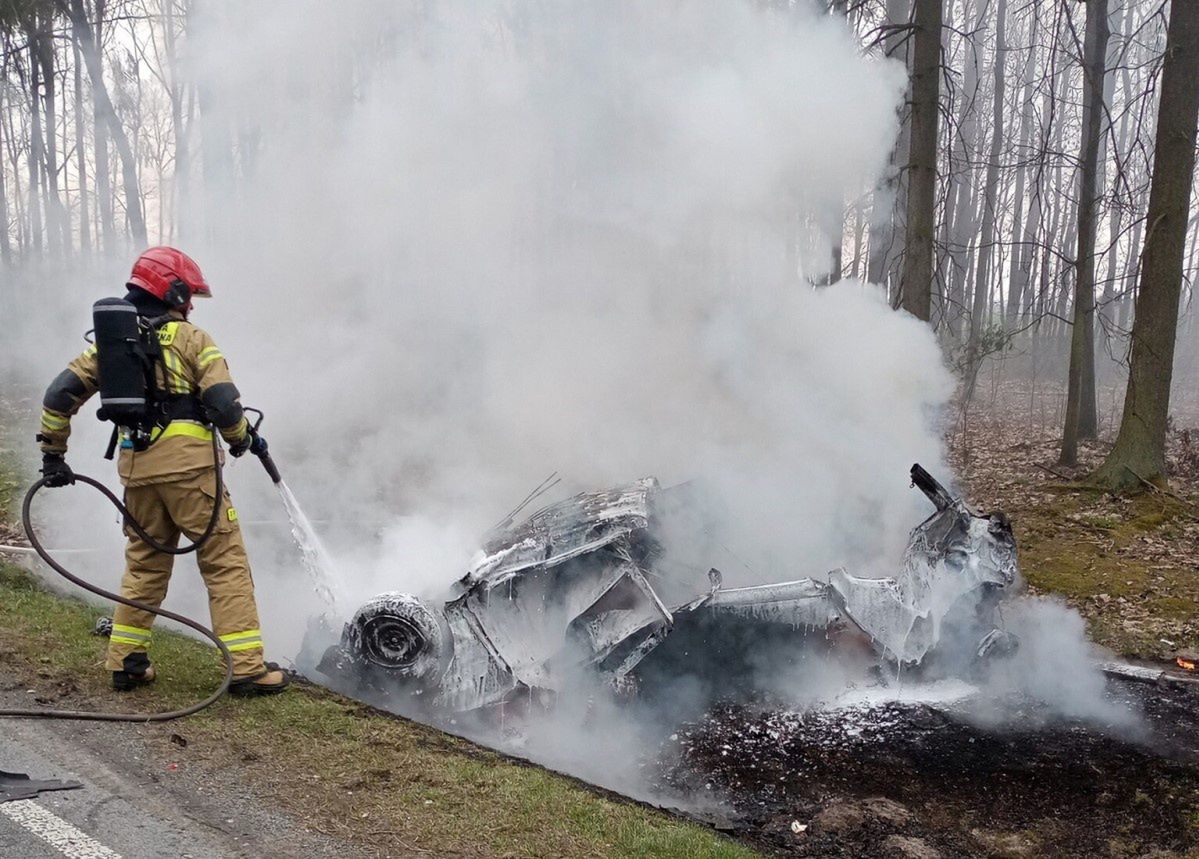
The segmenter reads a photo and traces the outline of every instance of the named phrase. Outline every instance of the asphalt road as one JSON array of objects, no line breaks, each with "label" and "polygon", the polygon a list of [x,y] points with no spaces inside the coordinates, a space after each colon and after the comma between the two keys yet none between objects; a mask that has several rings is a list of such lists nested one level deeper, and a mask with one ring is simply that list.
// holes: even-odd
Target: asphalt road
[{"label": "asphalt road", "polygon": [[[137,726],[96,723],[46,722],[0,719],[0,770],[24,773],[37,780],[56,779],[83,783],[83,789],[43,793],[35,799],[0,803],[0,857],[35,859],[159,859],[166,856],[220,859],[247,857],[361,857],[359,850],[306,829],[240,784],[189,764],[183,755],[177,763],[147,749]],[[179,731],[186,733],[186,722],[180,722]]]},{"label": "asphalt road", "polygon": [[[93,740],[98,728],[5,720],[0,721],[0,769],[29,774],[32,778],[72,780],[83,783],[83,789],[44,793],[35,799],[0,804],[0,855],[32,859],[70,857],[105,859],[172,856],[191,857],[251,855],[239,841],[235,831],[224,832],[189,817],[186,811],[171,801],[158,786],[127,771],[122,772],[77,740]],[[64,727],[76,736],[64,736]]]}]

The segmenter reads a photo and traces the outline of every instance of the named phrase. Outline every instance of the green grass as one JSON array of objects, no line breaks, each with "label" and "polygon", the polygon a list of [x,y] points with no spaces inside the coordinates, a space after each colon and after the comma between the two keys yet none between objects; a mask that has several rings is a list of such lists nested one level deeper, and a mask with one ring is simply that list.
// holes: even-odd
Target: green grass
[{"label": "green grass", "polygon": [[15,451],[4,446],[5,437],[0,427],[0,523],[15,523],[19,517],[20,489],[19,471],[17,467]]},{"label": "green grass", "polygon": [[[225,698],[188,720],[137,727],[145,742],[165,758],[233,775],[313,829],[356,842],[387,856],[429,851],[438,855],[507,856],[751,857],[759,854],[701,825],[596,792],[571,779],[505,757],[418,723],[387,717],[319,687],[301,685],[281,696],[252,700]],[[51,701],[48,707],[118,711],[166,711],[206,698],[219,682],[222,670],[212,647],[157,628],[149,651],[161,677],[152,687],[117,697],[103,667],[106,640],[90,634],[102,610],[48,591],[29,573],[0,559],[0,675]],[[0,442],[0,523],[11,524],[19,513],[21,481],[14,453]],[[185,749],[171,742],[173,733],[187,737]]]},{"label": "green grass", "polygon": [[[1163,657],[1171,649],[1162,643],[1163,637],[1184,648],[1199,648],[1199,634],[1187,632],[1199,610],[1199,581],[1191,571],[1172,565],[1169,554],[1147,560],[1144,549],[1146,539],[1165,544],[1176,538],[1180,527],[1191,514],[1186,506],[1166,496],[1150,493],[1135,497],[1128,505],[1112,511],[1105,496],[1083,487],[1059,487],[1050,502],[1010,511],[1015,524],[1021,567],[1029,583],[1040,591],[1060,594],[1086,606],[1091,635],[1099,642],[1121,653],[1153,658]],[[1098,605],[1093,598],[1106,593],[1108,601]]]},{"label": "green grass", "polygon": [[[182,760],[238,775],[317,830],[349,839],[359,838],[385,852],[424,850],[491,856],[595,856],[748,857],[756,854],[706,828],[642,806],[599,795],[576,782],[534,766],[524,765],[419,724],[375,715],[361,705],[318,688],[303,686],[279,697],[247,701],[226,699],[187,721],[139,728],[147,742]],[[143,709],[169,709],[200,699],[216,686],[220,674],[213,649],[179,635],[156,630],[151,654],[162,675],[154,687],[119,697],[108,691],[102,664],[105,641],[89,634],[100,610],[46,591],[26,571],[0,563],[0,664],[4,674],[50,696],[69,690],[54,706]],[[172,732],[186,736],[187,748],[169,745]]]}]

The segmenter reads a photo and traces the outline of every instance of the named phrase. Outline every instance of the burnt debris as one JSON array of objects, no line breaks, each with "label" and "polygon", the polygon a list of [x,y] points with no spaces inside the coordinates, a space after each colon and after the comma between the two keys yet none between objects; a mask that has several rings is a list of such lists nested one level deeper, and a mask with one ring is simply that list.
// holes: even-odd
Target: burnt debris
[{"label": "burnt debris", "polygon": [[361,606],[342,631],[339,643],[326,651],[317,668],[344,688],[348,683],[391,694],[418,695],[441,710],[467,711],[528,697],[554,697],[583,671],[616,690],[629,691],[655,676],[702,675],[709,662],[725,679],[739,675],[729,667],[750,659],[747,649],[767,641],[799,649],[836,647],[849,639],[863,641],[874,660],[913,667],[950,640],[960,663],[1010,652],[1016,642],[996,623],[998,602],[1019,584],[1016,545],[1006,516],[975,512],[916,464],[911,478],[937,510],[913,530],[896,575],[866,579],[839,568],[819,577],[725,589],[719,571],[707,564],[685,569],[663,549],[663,530],[677,525],[677,511],[686,504],[687,486],[663,489],[653,477],[620,487],[576,495],[538,511],[519,524],[505,523],[487,537],[473,565],[438,606],[400,592],[383,593]]}]

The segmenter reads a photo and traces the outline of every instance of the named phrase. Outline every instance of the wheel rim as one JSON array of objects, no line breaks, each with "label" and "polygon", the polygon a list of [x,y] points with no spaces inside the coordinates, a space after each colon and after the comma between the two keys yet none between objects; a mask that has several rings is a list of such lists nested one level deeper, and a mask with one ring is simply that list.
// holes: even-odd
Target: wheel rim
[{"label": "wheel rim", "polygon": [[362,649],[372,661],[387,668],[398,669],[412,668],[429,649],[430,643],[425,630],[410,619],[392,616],[379,616],[366,621],[362,628]]}]

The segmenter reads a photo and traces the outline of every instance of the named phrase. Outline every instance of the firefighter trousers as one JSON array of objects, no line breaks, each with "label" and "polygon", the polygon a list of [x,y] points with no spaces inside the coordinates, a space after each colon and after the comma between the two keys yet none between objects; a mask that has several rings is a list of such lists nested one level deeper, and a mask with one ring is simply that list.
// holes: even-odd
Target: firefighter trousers
[{"label": "firefighter trousers", "polygon": [[[251,573],[237,515],[226,490],[221,501],[218,521],[210,538],[196,551],[197,563],[208,592],[212,629],[232,652],[235,676],[253,676],[264,672],[263,647]],[[131,514],[148,534],[161,544],[176,547],[181,533],[192,541],[202,535],[209,523],[215,498],[215,469],[209,468],[175,481],[126,487],[125,502]],[[158,608],[166,595],[175,556],[156,551],[127,526],[126,568],[121,587],[122,595]],[[106,664],[107,670],[126,670],[125,658],[135,654],[144,663],[155,615],[120,604],[116,606]]]}]

